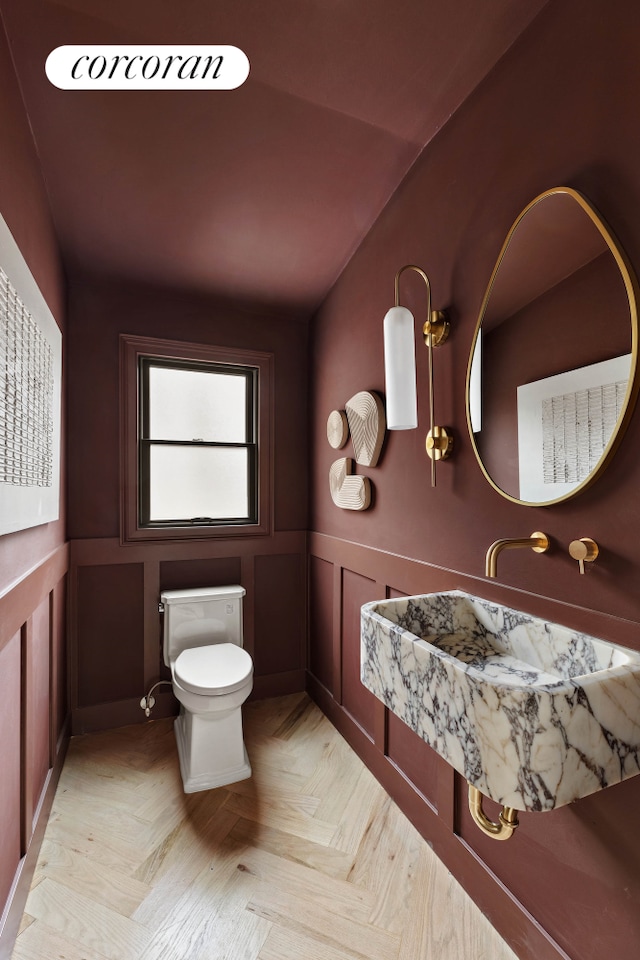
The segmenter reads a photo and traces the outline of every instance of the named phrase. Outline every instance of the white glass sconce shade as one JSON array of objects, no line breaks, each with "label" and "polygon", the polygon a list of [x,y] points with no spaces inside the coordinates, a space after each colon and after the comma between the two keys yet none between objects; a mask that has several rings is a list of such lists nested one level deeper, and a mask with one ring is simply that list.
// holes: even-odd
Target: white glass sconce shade
[{"label": "white glass sconce shade", "polygon": [[474,434],[481,431],[482,423],[482,330],[479,328],[476,341],[470,368],[469,381],[469,388],[468,392],[471,429]]},{"label": "white glass sconce shade", "polygon": [[417,427],[417,398],[414,317],[406,307],[395,306],[388,311],[384,319],[384,346],[386,409],[387,428],[391,430],[413,429]]}]

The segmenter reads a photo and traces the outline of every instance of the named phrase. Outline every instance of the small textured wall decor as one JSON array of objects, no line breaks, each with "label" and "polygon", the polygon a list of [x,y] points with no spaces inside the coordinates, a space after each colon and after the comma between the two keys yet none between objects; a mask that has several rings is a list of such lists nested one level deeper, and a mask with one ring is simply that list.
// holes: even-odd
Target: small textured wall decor
[{"label": "small textured wall decor", "polygon": [[368,478],[357,475],[352,475],[353,461],[349,458],[342,458],[331,464],[329,476],[332,500],[340,508],[360,511],[368,508],[371,501],[371,485]]},{"label": "small textured wall decor", "polygon": [[61,352],[61,333],[4,220],[0,216],[0,535],[55,520],[59,514]]},{"label": "small textured wall decor", "polygon": [[[351,433],[356,463],[373,467],[377,464],[384,439],[386,424],[383,403],[378,395],[367,391],[360,391],[346,402],[346,411],[334,410],[329,416],[327,423],[327,440],[334,449],[342,449]],[[330,492],[333,502],[342,509],[362,511],[370,507],[372,487],[369,478],[353,474],[353,459],[341,458],[331,465],[329,473]]]},{"label": "small textured wall decor", "polygon": [[349,425],[345,411],[339,410],[333,410],[330,414],[327,423],[327,438],[330,445],[335,449],[340,449],[346,444],[349,434]]}]

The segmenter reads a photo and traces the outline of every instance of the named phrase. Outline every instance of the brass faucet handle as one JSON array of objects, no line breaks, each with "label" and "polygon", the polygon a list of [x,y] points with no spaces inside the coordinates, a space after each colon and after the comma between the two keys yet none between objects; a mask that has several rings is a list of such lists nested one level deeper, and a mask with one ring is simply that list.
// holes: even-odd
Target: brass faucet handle
[{"label": "brass faucet handle", "polygon": [[599,554],[599,548],[596,542],[590,538],[580,538],[582,539],[571,541],[569,548],[569,552],[571,557],[578,562],[580,574],[584,574],[585,570],[584,563],[595,561]]}]

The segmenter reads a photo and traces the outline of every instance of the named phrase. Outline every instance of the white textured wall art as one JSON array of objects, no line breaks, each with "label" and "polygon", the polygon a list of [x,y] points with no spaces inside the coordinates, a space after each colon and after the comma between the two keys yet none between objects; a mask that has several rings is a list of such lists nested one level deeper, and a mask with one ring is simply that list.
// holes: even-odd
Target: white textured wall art
[{"label": "white textured wall art", "polygon": [[545,485],[563,482],[581,482],[587,478],[599,461],[612,434],[621,411],[627,387],[627,381],[621,381],[545,399],[542,404],[543,456],[543,475]]},{"label": "white textured wall art", "polygon": [[57,519],[59,512],[61,338],[60,331],[43,298],[4,220],[0,216],[0,535]]},{"label": "white textured wall art", "polygon": [[615,431],[626,397],[632,356],[628,354],[517,387],[520,499],[531,502],[542,502],[561,497],[586,480],[602,458]]}]

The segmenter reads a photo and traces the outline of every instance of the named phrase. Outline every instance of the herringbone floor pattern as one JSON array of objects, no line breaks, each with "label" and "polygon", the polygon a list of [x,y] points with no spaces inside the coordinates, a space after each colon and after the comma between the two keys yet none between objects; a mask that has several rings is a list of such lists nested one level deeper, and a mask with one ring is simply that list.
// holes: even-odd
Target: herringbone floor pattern
[{"label": "herringbone floor pattern", "polygon": [[239,784],[187,796],[182,791],[171,721],[164,720],[72,740],[48,826],[12,960],[517,960],[512,953],[321,712],[303,694],[247,704],[244,709],[246,740],[254,777]]}]

